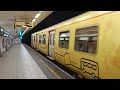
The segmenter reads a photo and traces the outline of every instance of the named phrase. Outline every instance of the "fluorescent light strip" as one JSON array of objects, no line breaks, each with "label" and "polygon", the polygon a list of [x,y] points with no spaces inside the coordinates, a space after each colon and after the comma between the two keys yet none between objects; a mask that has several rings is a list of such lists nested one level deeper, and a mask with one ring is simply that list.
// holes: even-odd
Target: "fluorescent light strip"
[{"label": "fluorescent light strip", "polygon": [[3,31],[3,29],[0,30]]},{"label": "fluorescent light strip", "polygon": [[73,22],[68,22],[63,25],[68,25],[72,23]]},{"label": "fluorescent light strip", "polygon": [[23,31],[22,37],[23,35],[28,29],[28,26],[24,32]]},{"label": "fluorescent light strip", "polygon": [[35,17],[36,18],[38,18],[41,14],[42,13],[38,13]]},{"label": "fluorescent light strip", "polygon": [[39,11],[41,13],[44,11]]},{"label": "fluorescent light strip", "polygon": [[37,13],[34,19],[33,18],[32,22],[36,22],[34,21],[40,16],[43,11],[39,11],[38,15]]},{"label": "fluorescent light strip", "polygon": [[36,19],[33,19],[32,22],[35,22]]}]

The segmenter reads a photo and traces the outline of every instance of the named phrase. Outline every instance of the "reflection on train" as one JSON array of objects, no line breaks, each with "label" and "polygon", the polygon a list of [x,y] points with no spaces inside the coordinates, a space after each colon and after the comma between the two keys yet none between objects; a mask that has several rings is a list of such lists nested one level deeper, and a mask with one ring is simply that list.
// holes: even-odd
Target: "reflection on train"
[{"label": "reflection on train", "polygon": [[7,48],[10,48],[13,44],[13,36],[2,28],[0,26],[0,55],[1,57],[3,53],[9,49]]},{"label": "reflection on train", "polygon": [[77,73],[79,77],[80,76],[85,78],[94,79],[120,78],[120,11],[90,11],[78,16],[50,27],[32,34],[31,37],[31,43],[32,47],[36,49],[55,60],[61,64]]}]

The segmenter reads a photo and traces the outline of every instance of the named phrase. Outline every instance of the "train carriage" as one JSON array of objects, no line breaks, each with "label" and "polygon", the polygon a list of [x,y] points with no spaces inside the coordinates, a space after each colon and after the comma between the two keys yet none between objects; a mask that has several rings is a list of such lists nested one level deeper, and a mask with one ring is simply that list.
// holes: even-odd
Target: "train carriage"
[{"label": "train carriage", "polygon": [[9,34],[2,28],[0,26],[0,55],[1,57],[3,53],[9,48],[13,45],[13,37]]},{"label": "train carriage", "polygon": [[31,43],[32,46],[35,50],[36,48],[36,34],[34,34],[36,33],[32,34],[31,38],[32,36]]},{"label": "train carriage", "polygon": [[90,79],[115,79],[120,78],[120,70],[119,72],[120,66],[120,39],[120,34],[119,36],[120,28],[119,22],[120,16],[120,12],[118,11],[91,11],[78,16],[55,25],[40,31],[33,34],[32,35],[32,39],[33,39],[34,36],[35,41],[37,38],[37,44],[32,40],[32,46],[38,48],[38,50],[42,52],[46,55],[52,58],[63,65],[67,67],[75,72],[80,76]]}]

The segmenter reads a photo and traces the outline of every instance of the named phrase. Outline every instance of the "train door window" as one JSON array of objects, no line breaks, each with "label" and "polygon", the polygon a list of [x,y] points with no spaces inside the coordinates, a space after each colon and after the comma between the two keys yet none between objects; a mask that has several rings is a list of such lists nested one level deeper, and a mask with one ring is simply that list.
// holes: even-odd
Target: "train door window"
[{"label": "train door window", "polygon": [[69,31],[65,32],[60,32],[59,41],[59,46],[62,48],[67,48],[68,50],[69,44]]},{"label": "train door window", "polygon": [[49,45],[51,45],[51,36],[52,36],[50,32],[49,36],[50,40],[49,38]]},{"label": "train door window", "polygon": [[39,38],[39,43],[42,44],[42,35],[40,35]]},{"label": "train door window", "polygon": [[43,37],[43,42],[41,43],[46,44],[46,34],[44,34]]},{"label": "train door window", "polygon": [[96,53],[97,43],[98,31],[98,27],[97,26],[93,26],[91,27],[84,28],[78,29],[76,30],[75,43],[74,49],[77,51],[85,52],[88,53],[95,54]]}]

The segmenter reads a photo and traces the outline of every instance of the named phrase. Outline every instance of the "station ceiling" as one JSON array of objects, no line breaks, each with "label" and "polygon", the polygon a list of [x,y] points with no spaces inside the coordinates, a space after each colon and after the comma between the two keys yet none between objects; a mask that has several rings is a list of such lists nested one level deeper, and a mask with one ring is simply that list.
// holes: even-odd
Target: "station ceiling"
[{"label": "station ceiling", "polygon": [[[33,22],[33,26],[32,28],[28,28],[27,32],[31,31],[30,32],[30,34],[32,33],[43,29],[56,24],[68,19],[83,13],[87,11],[42,11],[41,15],[37,18],[35,22]],[[15,27],[15,22],[20,21],[32,21],[38,13],[39,12],[41,11],[0,11],[0,27],[1,27],[10,33],[14,36],[18,36],[19,27]],[[23,30],[22,34],[26,29],[25,27],[23,28],[22,26],[22,32]]]},{"label": "station ceiling", "polygon": [[[4,29],[12,34],[12,35],[17,36],[17,33],[18,27],[15,27],[15,22],[18,21],[32,21],[36,15],[39,11],[0,11],[0,26]],[[36,19],[37,20],[33,23],[33,27],[28,29],[31,30],[33,28],[39,23],[52,13],[52,11],[43,11],[40,16],[40,17]],[[26,28],[22,28],[23,32]]]},{"label": "station ceiling", "polygon": [[25,34],[24,34],[22,38],[22,42],[28,45],[31,45],[31,34],[33,33],[41,30],[47,28],[51,26],[59,23],[74,17],[76,16],[84,13],[88,11],[55,11],[53,12],[46,18],[37,25],[31,30]]}]

